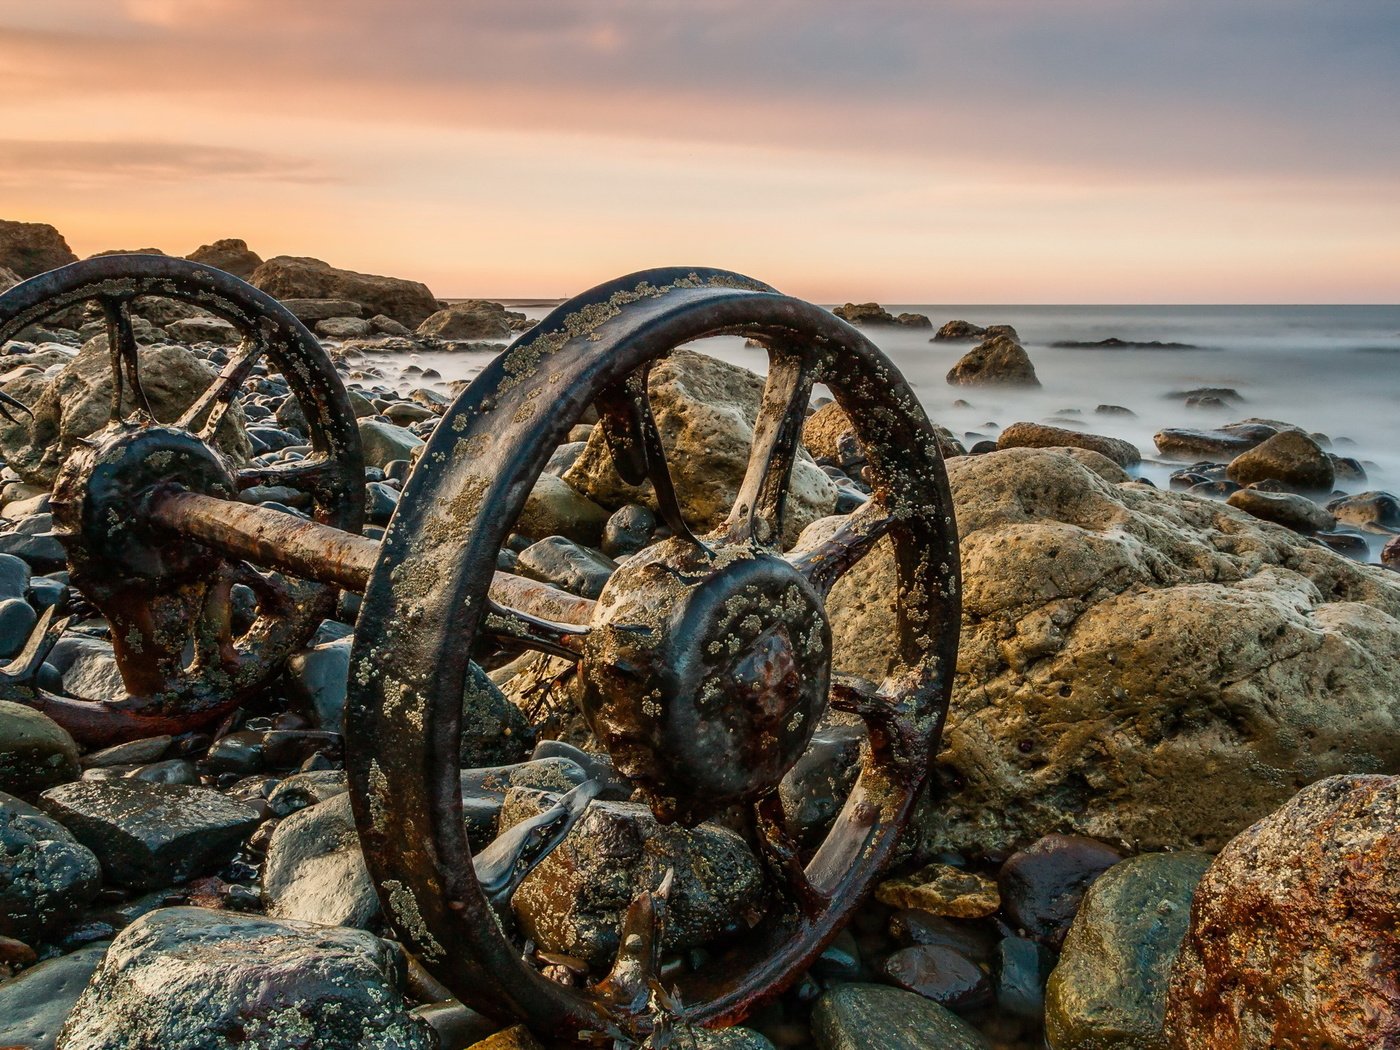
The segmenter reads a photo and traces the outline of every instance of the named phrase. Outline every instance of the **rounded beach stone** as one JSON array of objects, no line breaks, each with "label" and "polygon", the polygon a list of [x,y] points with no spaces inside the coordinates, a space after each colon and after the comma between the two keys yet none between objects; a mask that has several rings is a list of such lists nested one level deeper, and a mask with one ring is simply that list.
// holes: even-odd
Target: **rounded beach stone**
[{"label": "rounded beach stone", "polygon": [[1169,975],[1188,923],[1193,893],[1212,858],[1200,853],[1156,853],[1139,855],[1114,866],[1096,880],[1088,891],[1063,946],[1061,956],[1046,988],[1045,1017],[1047,1037],[1053,1050],[1166,1050],[1162,1031]]},{"label": "rounded beach stone", "polygon": [[819,1050],[990,1050],[990,1046],[975,1029],[942,1006],[913,993],[890,987],[857,983],[837,986],[822,996],[815,1005],[811,1021],[813,1038]]},{"label": "rounded beach stone", "polygon": [[1329,778],[1304,789],[1278,811],[1243,831],[1220,852],[1198,885],[1187,932],[1171,976],[1166,1017],[1167,1043],[1176,1050],[1209,1046],[1374,1047],[1400,1044],[1400,986],[1396,980],[1396,961],[1400,956],[1400,777],[1353,775]]},{"label": "rounded beach stone", "polygon": [[45,715],[21,704],[0,700],[0,790],[29,798],[50,787],[76,779],[81,774],[77,745],[67,731]]},{"label": "rounded beach stone", "polygon": [[0,792],[0,935],[29,943],[72,923],[80,909],[92,901],[100,890],[102,873],[96,857],[58,823],[15,796]]},{"label": "rounded beach stone", "polygon": [[173,1050],[196,1050],[237,1045],[242,1050],[299,1050],[310,1045],[365,1050],[429,1050],[437,1045],[430,1028],[406,1013],[391,947],[367,932],[195,908],[158,909],[142,917],[117,936],[69,1016],[57,1043],[61,1050],[105,1050],[141,1046]]},{"label": "rounded beach stone", "polygon": [[1326,452],[1309,436],[1297,430],[1283,430],[1232,460],[1227,469],[1228,478],[1242,485],[1267,480],[1282,482],[1290,488],[1303,493],[1314,492],[1331,493],[1335,479],[1335,470]]}]

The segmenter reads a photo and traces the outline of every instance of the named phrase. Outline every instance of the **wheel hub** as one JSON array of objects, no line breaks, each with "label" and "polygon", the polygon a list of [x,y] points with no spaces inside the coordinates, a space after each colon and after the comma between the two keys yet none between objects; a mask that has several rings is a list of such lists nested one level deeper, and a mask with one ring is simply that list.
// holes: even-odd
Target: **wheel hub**
[{"label": "wheel hub", "polygon": [[153,586],[197,578],[219,560],[218,556],[194,543],[172,542],[145,525],[140,502],[157,489],[181,488],[227,499],[236,499],[236,485],[222,456],[189,432],[175,427],[149,426],[135,428],[115,423],[69,456],[59,473],[52,497],[56,531],[66,548],[76,578],[81,577],[84,593],[98,602],[115,581],[144,580]]},{"label": "wheel hub", "polygon": [[773,788],[804,751],[825,703],[829,677],[830,629],[819,598],[807,581],[782,559],[745,544],[708,550],[680,538],[663,541],[632,558],[615,572],[599,598],[580,673],[582,710],[621,771],[638,784],[659,819],[694,825],[729,804],[752,800]]}]

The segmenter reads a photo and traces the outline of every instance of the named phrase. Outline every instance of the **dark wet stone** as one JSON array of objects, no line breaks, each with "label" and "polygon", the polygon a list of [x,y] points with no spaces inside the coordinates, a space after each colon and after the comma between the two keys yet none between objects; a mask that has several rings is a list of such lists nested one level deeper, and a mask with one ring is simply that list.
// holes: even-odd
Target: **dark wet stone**
[{"label": "dark wet stone", "polygon": [[340,639],[329,641],[298,653],[289,660],[287,677],[294,696],[313,711],[316,722],[322,729],[339,732],[342,727],[352,636],[347,636]]},{"label": "dark wet stone", "polygon": [[1242,402],[1244,399],[1235,388],[1206,387],[1199,387],[1186,390],[1178,390],[1167,393],[1165,397],[1177,400],[1189,400],[1195,398],[1215,398],[1225,402]]},{"label": "dark wet stone", "polygon": [[780,782],[779,793],[788,832],[800,844],[815,845],[826,832],[843,805],[860,771],[860,758],[866,732],[860,727],[836,725],[817,729],[806,750]]},{"label": "dark wet stone", "polygon": [[990,963],[994,956],[998,936],[984,923],[949,919],[919,910],[906,909],[894,912],[889,921],[890,934],[903,946],[927,945],[948,947],[979,963]]},{"label": "dark wet stone", "polygon": [[297,769],[316,754],[340,754],[344,746],[340,733],[314,729],[272,729],[263,732],[262,750],[264,762],[267,768],[278,770]]},{"label": "dark wet stone", "polygon": [[1088,887],[1104,872],[1124,858],[1120,851],[1102,842],[1085,836],[1052,834],[1042,838],[1024,850],[1012,855],[1000,869],[998,880],[1007,921],[1030,937],[1054,946],[1062,940]]},{"label": "dark wet stone", "polygon": [[32,574],[29,565],[21,559],[13,555],[4,554],[0,556],[0,598],[23,598],[29,588]]},{"label": "dark wet stone", "polygon": [[974,962],[950,948],[936,945],[922,945],[901,949],[888,956],[881,968],[884,978],[899,987],[918,994],[956,1011],[967,1011],[989,1004],[993,998],[992,985],[987,974]]},{"label": "dark wet stone", "polygon": [[396,489],[382,482],[372,482],[365,485],[365,520],[372,524],[383,525],[387,524],[397,505],[399,495]]},{"label": "dark wet stone", "polygon": [[411,1015],[432,1029],[442,1050],[465,1050],[499,1030],[500,1024],[463,1005],[454,999],[418,1007],[411,1011]]},{"label": "dark wet stone", "polygon": [[1054,956],[1043,944],[1024,938],[1011,936],[1000,941],[997,947],[995,997],[999,1011],[1038,1022],[1043,1017],[1045,986],[1054,965]]},{"label": "dark wet stone", "polygon": [[0,700],[0,790],[24,797],[32,797],[47,788],[76,779],[80,773],[77,745],[65,730],[45,715],[21,704]]},{"label": "dark wet stone", "polygon": [[107,942],[86,945],[69,954],[43,962],[0,984],[0,1047],[22,1047],[26,1050],[54,1050],[58,1034],[73,1005],[86,987],[92,974],[105,955]]},{"label": "dark wet stone", "polygon": [[222,736],[212,744],[204,762],[207,769],[217,773],[251,773],[261,769],[263,765],[263,733],[259,731],[241,730]]},{"label": "dark wet stone", "polygon": [[811,1019],[812,1035],[818,1050],[990,1050],[990,1046],[976,1030],[947,1009],[921,996],[896,988],[865,984],[844,984],[831,989],[815,1005]]},{"label": "dark wet stone", "polygon": [[558,476],[562,476],[581,456],[587,445],[586,441],[569,441],[557,447],[544,467],[544,472]]},{"label": "dark wet stone", "polygon": [[1270,424],[1242,422],[1224,426],[1213,430],[1200,430],[1185,428],[1167,428],[1157,433],[1153,439],[1160,453],[1166,458],[1192,461],[1204,459],[1230,459],[1262,443],[1278,433],[1278,428]]},{"label": "dark wet stone", "polygon": [[0,660],[8,660],[14,657],[24,648],[37,621],[37,614],[27,601],[21,598],[0,599]]},{"label": "dark wet stone", "polygon": [[1195,889],[1210,862],[1209,856],[1188,853],[1139,855],[1113,867],[1092,885],[1066,938],[1060,959],[1047,986],[1045,1020],[1051,1045],[1058,1048],[1079,1047],[1166,1050],[1162,1031],[1170,972],[1186,930]]},{"label": "dark wet stone", "polygon": [[0,535],[0,553],[14,555],[28,564],[34,572],[44,573],[63,568],[66,564],[66,550],[57,537],[51,532],[32,534],[14,532]]},{"label": "dark wet stone", "polygon": [[73,921],[78,911],[96,897],[101,885],[101,871],[96,857],[57,822],[16,797],[0,791],[0,935],[29,943],[53,933]]},{"label": "dark wet stone", "polygon": [[215,870],[229,860],[259,821],[256,810],[209,788],[121,779],[79,782],[48,789],[41,797],[42,807],[97,856],[107,882],[135,889],[145,889],[174,884]]},{"label": "dark wet stone", "polygon": [[657,523],[655,514],[647,507],[635,503],[625,505],[611,515],[604,527],[602,542],[602,552],[613,559],[621,559],[642,549],[649,541]]},{"label": "dark wet stone", "polygon": [[1328,452],[1328,458],[1333,467],[1335,481],[1338,485],[1364,483],[1369,479],[1366,470],[1362,463],[1354,457],[1338,456]]},{"label": "dark wet stone", "polygon": [[1136,417],[1136,413],[1130,409],[1123,406],[1112,404],[1100,404],[1095,407],[1095,413],[1101,415],[1109,415],[1129,417]]},{"label": "dark wet stone", "polygon": [[975,441],[968,449],[969,455],[980,455],[998,451],[998,446],[996,441],[988,439]]},{"label": "dark wet stone", "polygon": [[347,778],[343,769],[295,773],[283,780],[268,794],[267,799],[272,813],[279,817],[285,817],[295,812],[344,793],[348,790]]},{"label": "dark wet stone", "polygon": [[1210,481],[1192,485],[1186,490],[1191,494],[1215,498],[1225,498],[1233,493],[1241,490],[1242,486],[1235,482],[1226,480]]},{"label": "dark wet stone", "polygon": [[430,1028],[407,1015],[400,992],[394,953],[382,940],[364,932],[194,908],[172,908],[155,911],[132,924],[115,939],[63,1028],[60,1044],[67,1050],[106,1050],[142,1046],[173,1050],[203,1050],[231,1045],[227,1033],[237,1032],[240,1050],[299,1050],[311,1046],[367,1050],[429,1050],[435,1043]]},{"label": "dark wet stone", "polygon": [[472,662],[463,691],[459,761],[464,768],[509,764],[523,760],[535,745],[534,729],[523,714],[477,664]]},{"label": "dark wet stone", "polygon": [[1370,548],[1364,538],[1353,534],[1334,532],[1319,533],[1311,537],[1315,541],[1319,542],[1335,552],[1353,560],[1363,562],[1367,561],[1370,556]]},{"label": "dark wet stone", "polygon": [[169,735],[159,735],[126,742],[84,755],[79,762],[85,768],[89,768],[146,763],[155,761],[163,757],[171,745],[173,738]]},{"label": "dark wet stone", "polygon": [[1202,348],[1193,344],[1157,340],[1145,341],[1126,340],[1119,337],[1110,337],[1095,341],[1086,341],[1064,340],[1052,342],[1050,345],[1055,348],[1080,349],[1097,349],[1182,350],[1196,350]]},{"label": "dark wet stone", "polygon": [[549,583],[581,596],[596,599],[617,565],[612,559],[598,552],[560,536],[549,536],[531,545],[520,554],[516,564],[519,575]]},{"label": "dark wet stone", "polygon": [[68,587],[65,582],[50,576],[36,576],[31,578],[29,598],[41,612],[60,603],[68,591]]},{"label": "dark wet stone", "polygon": [[812,975],[824,981],[848,982],[859,979],[862,975],[862,959],[856,939],[849,930],[842,930],[822,952],[811,968]]},{"label": "dark wet stone", "polygon": [[187,759],[171,759],[139,766],[124,775],[128,778],[155,783],[197,786],[201,783],[198,769],[194,763]]}]

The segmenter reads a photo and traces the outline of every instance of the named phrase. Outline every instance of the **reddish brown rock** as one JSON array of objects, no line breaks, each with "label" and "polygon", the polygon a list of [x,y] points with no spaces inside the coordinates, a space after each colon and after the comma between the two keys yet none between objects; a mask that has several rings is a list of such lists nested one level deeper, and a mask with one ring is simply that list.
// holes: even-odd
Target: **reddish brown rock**
[{"label": "reddish brown rock", "polygon": [[947,374],[946,379],[950,385],[1007,385],[1037,387],[1041,385],[1029,356],[1021,344],[1009,335],[990,336],[967,352]]},{"label": "reddish brown rock", "polygon": [[0,266],[6,267],[23,279],[78,261],[76,257],[63,237],[52,225],[0,220]]},{"label": "reddish brown rock", "polygon": [[1335,479],[1334,467],[1326,452],[1311,437],[1299,431],[1284,430],[1254,448],[1242,453],[1230,462],[1227,471],[1228,478],[1242,485],[1268,480],[1282,482],[1288,489],[1300,492],[1331,492]]},{"label": "reddish brown rock", "polygon": [[1321,1050],[1400,1046],[1400,776],[1337,776],[1308,786],[1281,809],[1242,832],[1221,851],[1197,888],[1190,924],[1169,986],[1166,1025],[1167,1043],[1175,1049],[1305,1047]]}]

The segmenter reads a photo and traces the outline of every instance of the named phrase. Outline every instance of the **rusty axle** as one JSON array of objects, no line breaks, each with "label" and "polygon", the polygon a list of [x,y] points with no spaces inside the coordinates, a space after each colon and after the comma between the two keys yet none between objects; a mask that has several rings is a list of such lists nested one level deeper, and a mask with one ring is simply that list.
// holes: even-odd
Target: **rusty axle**
[{"label": "rusty axle", "polygon": [[[280,511],[183,490],[157,491],[146,503],[147,520],[177,535],[194,539],[224,554],[250,561],[256,565],[363,594],[379,554],[379,541]],[[497,570],[490,586],[490,597],[499,604],[543,619],[570,624],[588,624],[596,603],[529,579]]]}]

